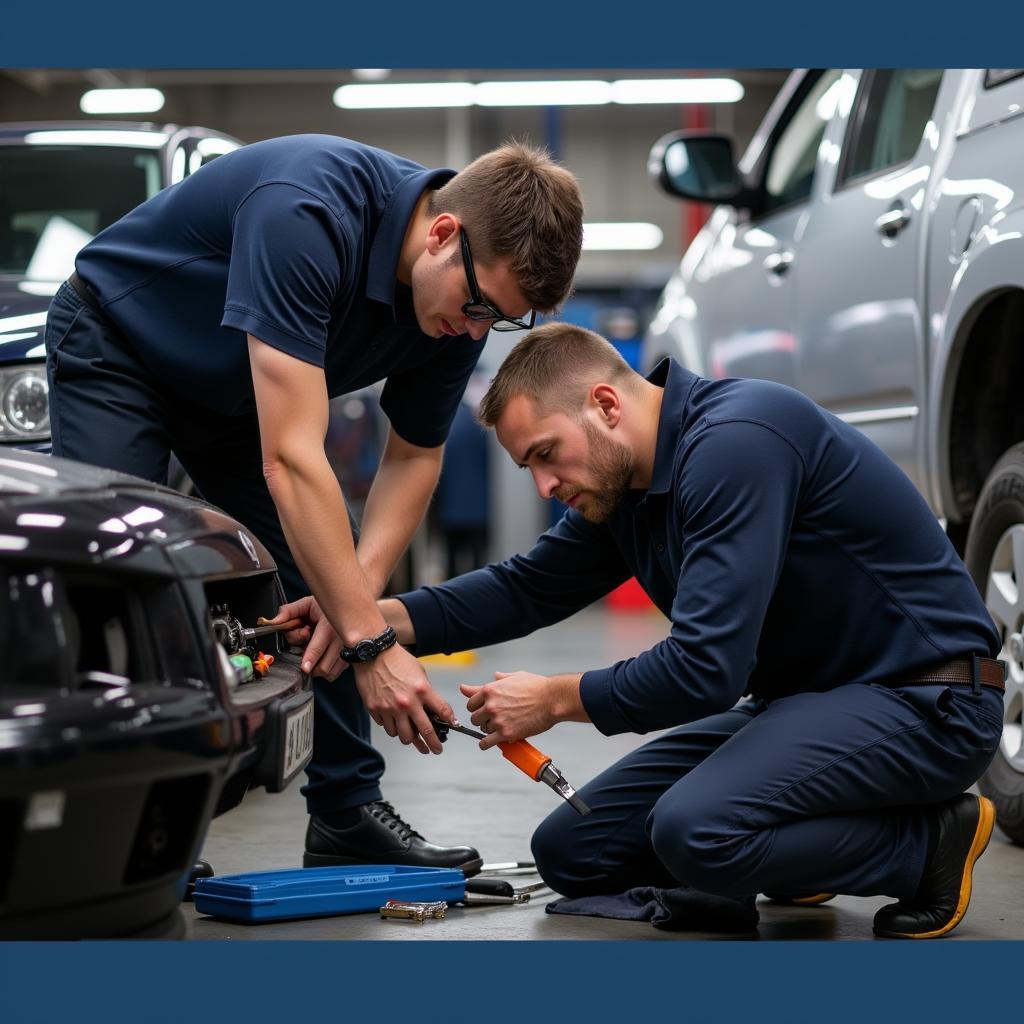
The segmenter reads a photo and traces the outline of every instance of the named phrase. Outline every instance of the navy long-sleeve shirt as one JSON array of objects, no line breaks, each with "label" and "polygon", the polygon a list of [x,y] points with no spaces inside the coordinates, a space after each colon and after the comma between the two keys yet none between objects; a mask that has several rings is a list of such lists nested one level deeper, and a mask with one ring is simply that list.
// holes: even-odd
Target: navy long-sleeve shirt
[{"label": "navy long-sleeve shirt", "polygon": [[634,575],[671,624],[669,636],[649,650],[608,667],[586,670],[581,681],[581,701],[594,724],[606,735],[671,727],[729,708],[745,693],[768,698],[848,684],[893,681],[936,662],[973,653],[993,657],[999,638],[973,582],[926,503],[900,469],[863,435],[791,388],[759,380],[706,380],[666,360],[648,378],[664,388],[651,486],[645,491],[632,491],[607,522],[596,526],[572,509],[527,552],[445,583],[402,595],[415,627],[418,652],[448,652],[510,640],[566,618]]}]

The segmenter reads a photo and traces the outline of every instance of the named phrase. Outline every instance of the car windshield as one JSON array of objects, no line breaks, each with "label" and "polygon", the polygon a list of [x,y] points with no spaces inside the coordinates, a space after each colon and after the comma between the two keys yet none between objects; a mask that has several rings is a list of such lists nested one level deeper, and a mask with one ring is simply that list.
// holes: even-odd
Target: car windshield
[{"label": "car windshield", "polygon": [[15,274],[40,282],[64,280],[74,268],[74,255],[97,233],[159,190],[161,182],[159,153],[154,150],[123,146],[16,145],[0,145],[0,274]]}]

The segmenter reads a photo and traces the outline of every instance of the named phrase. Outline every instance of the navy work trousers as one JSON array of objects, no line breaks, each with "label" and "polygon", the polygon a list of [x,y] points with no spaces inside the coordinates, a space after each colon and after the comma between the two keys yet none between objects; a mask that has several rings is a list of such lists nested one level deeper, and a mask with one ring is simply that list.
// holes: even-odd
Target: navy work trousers
[{"label": "navy work trousers", "polygon": [[[274,504],[264,481],[258,423],[255,411],[241,416],[224,416],[187,402],[187,382],[161,386],[124,337],[65,283],[58,289],[50,308],[45,332],[54,454],[165,483],[172,450],[204,497],[239,520],[262,541],[274,557],[289,601],[309,593],[286,543]],[[379,783],[385,761],[370,743],[370,722],[349,669],[333,682],[315,679],[314,751],[303,790],[311,814],[352,807],[381,798]]]},{"label": "navy work trousers", "polygon": [[1002,698],[988,687],[928,685],[894,688],[854,683],[821,693],[803,693],[771,701],[751,701],[661,735],[623,758],[580,790],[593,814],[583,818],[565,804],[543,821],[532,840],[539,872],[553,889],[571,897],[621,892],[639,885],[670,887],[684,884],[713,895],[735,896],[766,891],[800,897],[823,892],[912,897],[923,873],[928,838],[925,805],[952,798],[972,785],[994,757],[1002,732]]}]

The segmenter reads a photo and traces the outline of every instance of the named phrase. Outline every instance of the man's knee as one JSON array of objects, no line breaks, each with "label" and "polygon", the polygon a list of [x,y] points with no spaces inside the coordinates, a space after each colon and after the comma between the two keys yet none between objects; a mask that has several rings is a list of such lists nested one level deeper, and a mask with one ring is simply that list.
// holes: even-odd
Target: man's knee
[{"label": "man's knee", "polygon": [[575,823],[572,819],[576,816],[572,809],[559,807],[545,818],[535,831],[531,840],[531,850],[538,872],[547,885],[556,892],[568,896],[584,895],[580,888],[584,883],[581,872],[583,856],[576,846],[572,833]]},{"label": "man's knee", "polygon": [[726,895],[745,894],[744,879],[749,869],[746,856],[751,834],[724,826],[721,816],[695,805],[688,805],[677,800],[667,801],[663,798],[654,807],[648,819],[647,830],[655,854],[672,875],[684,884],[708,893]]}]

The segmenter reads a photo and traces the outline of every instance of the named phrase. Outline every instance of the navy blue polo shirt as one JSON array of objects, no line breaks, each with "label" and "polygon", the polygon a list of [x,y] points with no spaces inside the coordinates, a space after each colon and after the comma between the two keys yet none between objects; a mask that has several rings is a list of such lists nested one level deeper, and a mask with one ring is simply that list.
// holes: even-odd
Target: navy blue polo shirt
[{"label": "navy blue polo shirt", "polygon": [[992,657],[999,647],[997,633],[971,578],[927,505],[902,471],[869,440],[792,388],[760,380],[706,380],[666,360],[648,378],[665,388],[650,489],[631,492],[607,523],[596,526],[572,509],[527,552],[444,584],[401,595],[415,626],[418,652],[453,651],[509,640],[566,618],[634,575],[671,623],[667,638],[629,660],[584,672],[580,694],[591,721],[605,734],[673,727],[729,708],[745,693],[768,698],[856,683],[885,683],[945,659],[974,653]]},{"label": "navy blue polo shirt", "polygon": [[254,402],[245,333],[324,370],[331,397],[386,379],[381,404],[397,433],[411,443],[432,448],[444,441],[466,383],[484,345],[466,336],[433,339],[420,331],[413,311],[411,289],[396,282],[399,257],[409,220],[422,193],[451,179],[453,170],[428,170],[409,160],[335,136],[298,135],[256,143],[220,157],[181,182],[161,192],[100,233],[77,255],[77,271],[96,293],[106,314],[133,346],[162,388],[224,414],[248,412]]}]

